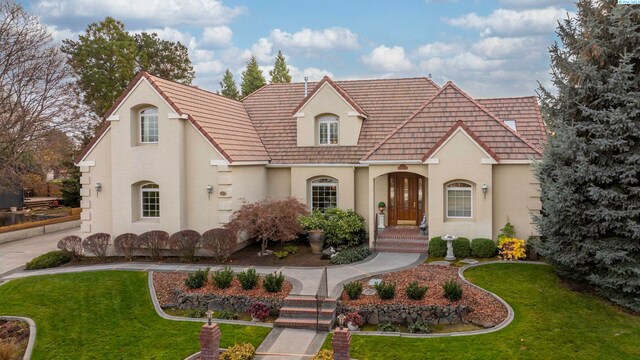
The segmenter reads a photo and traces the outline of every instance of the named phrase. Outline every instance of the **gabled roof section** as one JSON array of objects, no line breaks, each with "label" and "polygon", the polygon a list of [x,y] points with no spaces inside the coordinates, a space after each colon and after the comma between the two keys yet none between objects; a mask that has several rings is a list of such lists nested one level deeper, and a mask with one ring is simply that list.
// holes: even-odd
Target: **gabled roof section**
[{"label": "gabled roof section", "polygon": [[447,141],[450,138],[456,133],[458,129],[462,130],[474,140],[477,145],[481,148],[492,158],[497,161],[500,160],[497,154],[484,143],[462,120],[458,120],[432,147],[431,146],[423,156],[421,160],[424,162],[437,152]]},{"label": "gabled roof section", "polygon": [[[159,95],[180,115],[187,115],[188,119],[222,156],[231,163],[239,161],[270,161],[269,156],[261,140],[242,103],[205,90],[156,77],[145,72],[140,72],[131,82],[125,91],[112,106],[104,117],[108,117],[119,108],[128,95],[142,79],[147,80]],[[110,124],[106,123],[96,135],[92,141],[77,158],[76,162],[81,161],[97,140]]]},{"label": "gabled roof section", "polygon": [[437,148],[440,140],[445,139],[448,132],[453,130],[457,123],[462,121],[459,127],[464,125],[467,132],[475,135],[474,140],[482,146],[487,148],[501,160],[528,160],[542,156],[540,150],[526,140],[520,135],[511,129],[501,120],[449,81],[430,99],[421,106],[394,130],[368,152],[361,160],[365,161],[388,160],[423,160],[424,154],[428,154],[433,147]]},{"label": "gabled roof section", "polygon": [[308,94],[293,111],[291,115],[294,115],[304,107],[323,86],[323,85],[327,84],[333,88],[351,107],[360,114],[367,116],[366,112],[346,91],[327,76],[324,76],[320,83],[319,81],[312,91],[308,93]]}]

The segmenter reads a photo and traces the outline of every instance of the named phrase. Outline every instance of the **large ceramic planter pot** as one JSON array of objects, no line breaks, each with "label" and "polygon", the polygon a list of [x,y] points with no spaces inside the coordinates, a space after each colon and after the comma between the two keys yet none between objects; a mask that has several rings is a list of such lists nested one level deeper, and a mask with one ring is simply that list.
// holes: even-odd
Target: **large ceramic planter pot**
[{"label": "large ceramic planter pot", "polygon": [[323,247],[325,239],[325,235],[323,230],[312,230],[308,232],[308,238],[312,253],[315,254],[321,254],[322,252]]}]

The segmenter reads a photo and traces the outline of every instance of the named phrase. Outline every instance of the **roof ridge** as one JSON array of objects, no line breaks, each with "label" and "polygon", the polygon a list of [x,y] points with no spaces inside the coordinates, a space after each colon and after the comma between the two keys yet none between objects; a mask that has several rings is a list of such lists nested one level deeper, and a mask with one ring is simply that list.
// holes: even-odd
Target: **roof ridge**
[{"label": "roof ridge", "polygon": [[369,157],[385,143],[411,120],[416,116],[429,104],[447,88],[453,82],[449,81],[443,85],[433,96],[426,101],[417,109],[406,119],[401,123],[384,138],[380,141],[360,159],[365,160]]},{"label": "roof ridge", "polygon": [[239,102],[243,103],[244,101],[252,96],[257,93],[271,85],[274,85],[272,84],[266,84],[244,97],[238,100]]},{"label": "roof ridge", "polygon": [[151,74],[147,72],[143,72],[146,74],[150,77],[156,78],[161,80],[170,82],[174,84],[182,86],[187,87],[194,90],[201,91],[205,92],[211,95],[217,96],[230,101],[235,102],[240,102],[239,100],[233,99],[225,96],[219,93],[218,93],[193,85],[181,83],[176,81],[164,78]]},{"label": "roof ridge", "polygon": [[462,95],[469,100],[483,111],[492,118],[504,128],[508,131],[514,135],[520,140],[540,155],[543,153],[535,146],[525,139],[518,133],[507,125],[497,116],[490,111],[483,105],[476,100],[471,97],[465,92],[456,86],[455,84],[451,83],[451,86],[455,89]]},{"label": "roof ridge", "polygon": [[325,83],[327,83],[355,110],[364,115],[367,115],[366,111],[353,99],[349,93],[340,86],[334,82],[331,78],[325,75],[322,80],[318,82],[310,92],[300,102],[294,109],[290,114],[294,115],[306,104]]},{"label": "roof ridge", "polygon": [[502,97],[498,97],[480,98],[475,99],[477,100],[493,100],[512,99],[518,99],[533,98],[537,98],[537,96],[535,95],[531,95],[527,96],[516,96]]}]

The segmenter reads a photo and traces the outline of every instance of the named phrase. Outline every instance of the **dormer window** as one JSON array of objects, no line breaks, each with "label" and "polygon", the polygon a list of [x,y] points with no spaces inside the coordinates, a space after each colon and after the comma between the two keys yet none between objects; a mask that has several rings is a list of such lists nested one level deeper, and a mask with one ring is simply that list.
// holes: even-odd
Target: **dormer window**
[{"label": "dormer window", "polygon": [[338,145],[339,133],[339,126],[338,117],[331,115],[326,116],[319,117],[319,145]]},{"label": "dormer window", "polygon": [[157,108],[147,108],[140,111],[139,125],[140,133],[140,143],[158,143],[158,112]]}]

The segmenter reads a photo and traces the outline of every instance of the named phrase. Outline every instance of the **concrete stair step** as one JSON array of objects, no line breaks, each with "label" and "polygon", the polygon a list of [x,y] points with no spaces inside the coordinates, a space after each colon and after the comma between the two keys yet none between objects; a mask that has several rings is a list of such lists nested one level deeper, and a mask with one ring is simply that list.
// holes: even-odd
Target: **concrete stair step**
[{"label": "concrete stair step", "polygon": [[[284,306],[289,307],[300,307],[311,308],[315,309],[318,305],[318,300],[315,299],[315,297],[290,295],[284,299]],[[333,309],[337,306],[337,298],[327,298],[323,300],[320,300],[322,304],[322,308]]]},{"label": "concrete stair step", "polygon": [[424,247],[428,247],[428,241],[422,240],[417,240],[395,239],[380,239],[380,238],[376,240],[376,244],[393,245],[409,246]]},{"label": "concrete stair step", "polygon": [[294,328],[303,329],[308,329],[312,330],[319,329],[325,331],[330,331],[332,327],[333,323],[333,319],[320,319],[317,323],[315,319],[305,319],[285,317],[282,316],[275,320],[274,326],[277,327]]},{"label": "concrete stair step", "polygon": [[425,248],[421,247],[391,246],[382,246],[376,245],[375,250],[375,251],[380,252],[388,252],[411,253],[426,253],[428,252],[428,248],[424,247]]},{"label": "concrete stair step", "polygon": [[319,319],[333,319],[335,308],[331,309],[326,308],[320,309],[319,313],[316,308],[302,307],[293,307],[285,306],[280,309],[280,317],[289,318],[314,319],[319,315]]}]

